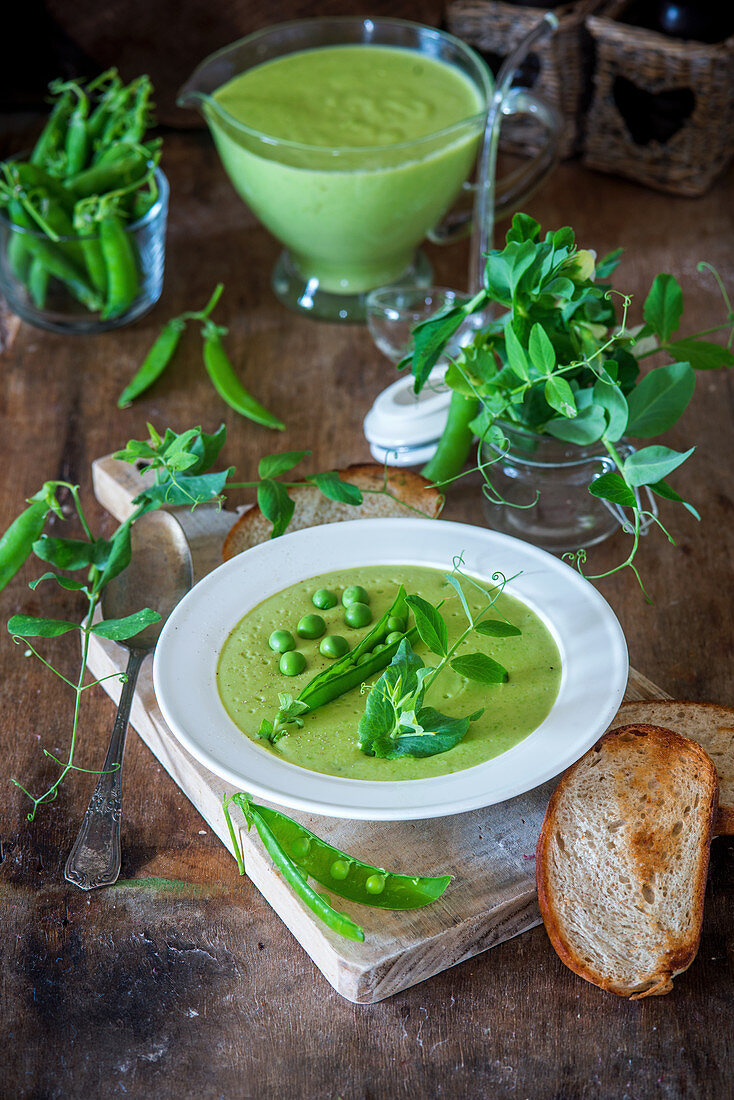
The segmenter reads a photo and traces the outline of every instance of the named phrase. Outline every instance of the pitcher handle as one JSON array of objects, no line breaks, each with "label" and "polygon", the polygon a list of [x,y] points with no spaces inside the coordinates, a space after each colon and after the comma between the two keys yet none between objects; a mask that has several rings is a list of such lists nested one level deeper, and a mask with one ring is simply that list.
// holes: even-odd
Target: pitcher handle
[{"label": "pitcher handle", "polygon": [[[562,120],[556,110],[524,88],[513,88],[506,94],[499,111],[503,117],[527,114],[537,119],[544,131],[545,139],[537,156],[497,181],[495,187],[494,217],[503,217],[533,193],[547,177],[558,160]],[[477,184],[465,183],[459,205],[449,212],[441,223],[428,232],[427,238],[434,244],[449,244],[466,236],[471,232],[474,195]]]}]

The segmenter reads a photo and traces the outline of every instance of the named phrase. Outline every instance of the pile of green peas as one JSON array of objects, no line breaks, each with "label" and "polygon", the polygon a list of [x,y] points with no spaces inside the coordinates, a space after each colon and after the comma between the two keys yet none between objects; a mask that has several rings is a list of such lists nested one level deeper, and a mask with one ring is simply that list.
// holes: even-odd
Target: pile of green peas
[{"label": "pile of green peas", "polygon": [[[321,614],[308,613],[299,620],[294,633],[286,629],[275,629],[268,639],[269,648],[280,655],[278,666],[282,675],[290,677],[300,675],[307,667],[306,655],[297,648],[297,638],[312,641],[320,639],[319,652],[330,660],[335,660],[345,655],[349,650],[349,643],[342,635],[327,633],[327,623]],[[344,610],[344,624],[354,629],[363,629],[371,623],[373,618],[369,593],[361,585],[353,585],[346,587],[340,599]],[[330,611],[338,606],[339,598],[335,592],[321,587],[313,593],[311,599],[314,607],[321,611]],[[396,633],[386,638],[386,644],[400,636],[406,627],[402,620],[391,619],[387,626]],[[386,646],[375,646],[376,651]]]}]

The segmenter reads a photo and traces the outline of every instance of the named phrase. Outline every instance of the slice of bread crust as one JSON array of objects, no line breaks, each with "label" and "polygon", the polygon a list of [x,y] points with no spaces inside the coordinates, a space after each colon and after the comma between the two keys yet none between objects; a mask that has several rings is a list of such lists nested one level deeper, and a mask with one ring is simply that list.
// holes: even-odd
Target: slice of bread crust
[{"label": "slice of bread crust", "polygon": [[710,843],[718,790],[716,769],[704,749],[696,742],[661,727],[634,723],[609,732],[563,775],[549,802],[537,847],[536,864],[539,907],[552,944],[562,961],[582,978],[613,993],[635,999],[670,992],[673,978],[688,968],[696,955],[700,938]]},{"label": "slice of bread crust", "polygon": [[708,703],[660,700],[622,703],[614,724],[647,723],[666,727],[701,744],[711,758],[717,770],[719,782],[719,802],[714,824],[714,835],[734,835],[734,708]]},{"label": "slice of bread crust", "polygon": [[[359,487],[364,493],[362,505],[352,505],[327,499],[315,486],[305,483],[289,491],[296,507],[287,532],[312,526],[353,519],[383,517],[424,515],[430,518],[438,518],[445,498],[426,478],[410,470],[388,469],[387,487],[399,500],[373,492],[383,488],[385,480],[385,467],[375,464],[360,464],[338,471],[341,479]],[[269,539],[272,526],[257,506],[242,515],[229,532],[223,545],[223,559],[227,560],[246,549]]]}]

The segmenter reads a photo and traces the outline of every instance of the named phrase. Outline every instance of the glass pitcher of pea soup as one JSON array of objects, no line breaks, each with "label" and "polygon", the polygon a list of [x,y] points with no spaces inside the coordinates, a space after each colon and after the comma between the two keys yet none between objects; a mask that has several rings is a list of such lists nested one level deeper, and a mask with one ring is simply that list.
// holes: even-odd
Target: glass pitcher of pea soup
[{"label": "glass pitcher of pea soup", "polygon": [[234,187],[265,226],[285,247],[273,272],[273,287],[278,298],[291,309],[331,320],[364,320],[366,293],[378,286],[393,284],[428,286],[433,278],[429,263],[417,246],[446,214],[473,168],[493,90],[492,75],[482,59],[459,39],[437,30],[399,19],[310,18],[269,27],[213,54],[199,66],[179,94],[179,105],[198,107],[208,123],[218,151]]}]

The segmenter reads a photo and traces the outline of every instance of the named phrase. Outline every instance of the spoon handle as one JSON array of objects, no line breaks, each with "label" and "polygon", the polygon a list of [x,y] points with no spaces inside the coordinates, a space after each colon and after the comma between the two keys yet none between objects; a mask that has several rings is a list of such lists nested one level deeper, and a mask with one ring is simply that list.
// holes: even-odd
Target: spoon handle
[{"label": "spoon handle", "polygon": [[85,890],[115,883],[119,875],[121,862],[120,830],[122,807],[122,763],[130,712],[140,667],[149,650],[131,648],[126,669],[126,676],[103,768],[83,819],[80,829],[65,866],[65,879]]}]

